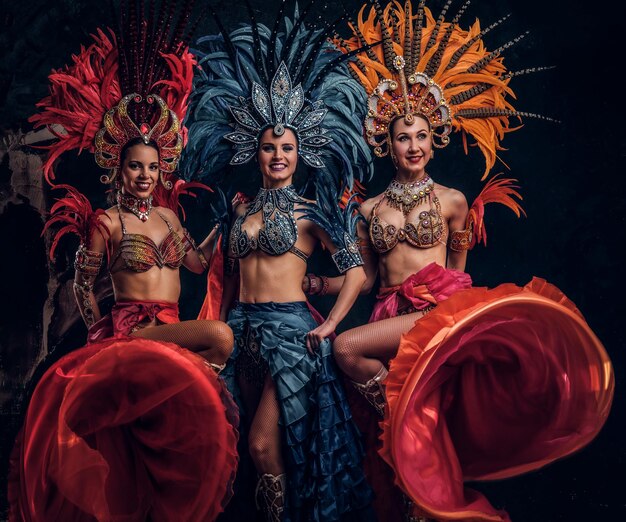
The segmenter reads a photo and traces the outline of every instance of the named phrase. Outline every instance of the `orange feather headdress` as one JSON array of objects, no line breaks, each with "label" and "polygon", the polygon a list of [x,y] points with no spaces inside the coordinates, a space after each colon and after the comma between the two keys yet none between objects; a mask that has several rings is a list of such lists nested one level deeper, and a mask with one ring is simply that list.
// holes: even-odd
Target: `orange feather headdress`
[{"label": "orange feather headdress", "polygon": [[506,16],[481,31],[479,20],[475,22],[466,30],[459,27],[457,23],[470,2],[465,2],[451,21],[445,21],[445,16],[452,0],[447,1],[438,20],[434,19],[424,0],[420,0],[415,15],[410,0],[402,4],[394,0],[383,9],[379,0],[373,0],[369,14],[365,17],[366,4],[360,10],[357,23],[349,23],[354,35],[349,39],[335,38],[334,43],[345,53],[382,40],[382,46],[370,48],[358,54],[355,60],[350,63],[351,71],[368,92],[368,112],[364,124],[366,136],[376,155],[383,158],[389,151],[389,127],[394,120],[403,117],[408,125],[416,115],[429,120],[435,147],[444,148],[449,142],[449,134],[453,131],[462,132],[464,146],[467,152],[467,134],[474,138],[486,161],[484,180],[493,166],[504,134],[514,129],[509,126],[509,117],[531,116],[546,119],[541,116],[515,110],[506,97],[515,97],[508,84],[513,76],[545,69],[534,68],[516,72],[507,71],[501,55],[503,51],[523,38],[523,34],[490,52],[485,47],[482,37],[504,21]]}]

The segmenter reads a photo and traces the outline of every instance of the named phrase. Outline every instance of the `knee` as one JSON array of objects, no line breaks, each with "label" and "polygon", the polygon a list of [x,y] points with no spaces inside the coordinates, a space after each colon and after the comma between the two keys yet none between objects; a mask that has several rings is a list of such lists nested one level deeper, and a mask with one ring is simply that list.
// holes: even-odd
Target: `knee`
[{"label": "knee", "polygon": [[219,321],[214,321],[211,326],[212,334],[212,344],[211,348],[215,359],[221,359],[221,362],[225,362],[231,355],[234,345],[234,338],[232,330],[226,323]]},{"label": "knee", "polygon": [[269,437],[263,437],[257,436],[251,433],[248,440],[249,444],[249,452],[258,472],[265,472],[273,466],[277,461],[275,448],[272,439]]},{"label": "knee", "polygon": [[333,354],[337,363],[341,369],[349,368],[357,364],[358,357],[353,348],[350,336],[345,332],[336,337],[333,343]]}]

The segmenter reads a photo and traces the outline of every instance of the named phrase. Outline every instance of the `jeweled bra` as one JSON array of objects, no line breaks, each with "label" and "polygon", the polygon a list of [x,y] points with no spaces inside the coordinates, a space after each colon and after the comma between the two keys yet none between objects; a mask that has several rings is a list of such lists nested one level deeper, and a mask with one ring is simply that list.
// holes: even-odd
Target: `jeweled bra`
[{"label": "jeweled bra", "polygon": [[[399,228],[382,220],[376,213],[383,201],[387,200],[389,206],[402,212],[407,215],[399,205],[388,196],[389,188],[372,210],[369,226],[369,234],[373,249],[380,254],[390,251],[400,242],[405,241],[412,246],[418,248],[430,248],[443,241],[446,229],[445,220],[442,215],[440,202],[431,187],[422,197],[418,196],[419,202],[430,201],[430,209],[420,211],[416,222],[406,221],[404,226]],[[408,201],[411,211],[416,205],[412,201]]]},{"label": "jeweled bra", "polygon": [[[125,269],[140,273],[145,272],[156,266],[160,268],[167,267],[175,270],[181,266],[186,253],[183,241],[167,219],[160,212],[155,211],[167,225],[169,230],[162,242],[158,246],[150,237],[140,234],[127,232],[124,219],[120,210],[118,210],[122,228],[122,237],[116,253],[111,262],[111,274]],[[116,265],[119,258],[122,262]]]},{"label": "jeweled bra", "polygon": [[[229,249],[232,257],[242,258],[248,255],[252,250],[260,250],[272,256],[276,256],[291,252],[306,261],[307,255],[295,246],[298,236],[298,231],[294,211],[294,204],[304,202],[291,185],[277,189],[267,189],[261,188],[255,198],[250,204],[246,212],[236,219],[232,228],[229,240]],[[246,231],[242,230],[242,226],[248,216],[255,214],[261,210],[264,229],[259,230],[258,237],[250,237]]]}]

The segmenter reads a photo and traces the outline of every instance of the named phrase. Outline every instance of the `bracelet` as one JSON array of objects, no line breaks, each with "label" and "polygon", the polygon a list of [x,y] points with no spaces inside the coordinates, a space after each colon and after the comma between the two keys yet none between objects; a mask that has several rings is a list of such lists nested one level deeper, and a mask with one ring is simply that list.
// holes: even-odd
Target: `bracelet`
[{"label": "bracelet", "polygon": [[318,284],[317,277],[314,273],[310,273],[306,275],[309,285],[308,294],[311,295],[316,295],[320,292],[320,288]]},{"label": "bracelet", "polygon": [[318,294],[321,296],[326,295],[328,290],[329,284],[329,278],[325,276],[320,276],[320,278],[322,282],[322,287]]},{"label": "bracelet", "polygon": [[203,270],[207,270],[209,266],[208,262],[200,247],[198,247],[194,240],[191,236],[187,229],[183,229],[183,243],[186,254],[189,250],[194,250],[198,256],[200,262]]}]

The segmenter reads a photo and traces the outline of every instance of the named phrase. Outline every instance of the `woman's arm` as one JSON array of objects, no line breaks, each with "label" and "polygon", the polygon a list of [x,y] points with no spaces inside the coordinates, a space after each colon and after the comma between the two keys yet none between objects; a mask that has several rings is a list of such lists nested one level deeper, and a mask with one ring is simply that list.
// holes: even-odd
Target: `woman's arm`
[{"label": "woman's arm", "polygon": [[[366,224],[362,219],[357,225],[357,230],[359,249],[364,264],[363,267],[365,271],[366,279],[359,292],[361,294],[369,294],[376,280],[378,272],[378,259],[376,255],[372,250]],[[304,292],[310,295],[338,295],[344,283],[345,276],[329,277],[312,274],[307,274],[303,280],[302,288]]]},{"label": "woman's arm", "polygon": [[[353,266],[347,269],[341,277],[334,278],[333,285],[341,285],[337,291],[337,299],[324,322],[307,334],[307,348],[311,353],[318,348],[323,339],[332,334],[351,308],[358,296],[367,278],[366,273],[363,267],[354,262]],[[337,246],[332,242],[328,233],[315,226],[315,235],[331,253],[337,254],[338,250]]]},{"label": "woman's arm", "polygon": [[182,225],[176,214],[170,209],[160,207],[159,211],[166,214],[174,229],[183,239],[186,254],[182,264],[193,273],[200,274],[207,270],[211,259],[219,225],[215,225],[205,239],[198,246],[188,231]]},{"label": "woman's arm", "polygon": [[359,294],[360,290],[366,280],[365,270],[360,266],[349,269],[343,277],[343,282],[339,291],[337,299],[328,316],[324,322],[316,328],[310,331],[307,335],[307,348],[311,353],[317,349],[324,338],[332,334],[351,308]]},{"label": "woman's arm", "polygon": [[[93,290],[95,282],[101,268],[106,247],[106,241],[99,230],[94,231],[88,244],[81,243],[75,257],[75,275],[73,287],[75,298],[81,315],[88,329],[102,317]],[[99,218],[101,221],[108,220],[108,217],[103,216]]]},{"label": "woman's arm", "polygon": [[[456,191],[452,199],[453,205],[453,212],[449,221],[449,228],[451,239],[453,235],[461,235],[465,233],[466,223],[468,212],[468,206],[466,198],[462,193]],[[464,271],[465,269],[467,257],[467,249],[456,249],[450,248],[451,241],[449,240],[447,253],[446,268]]]}]

